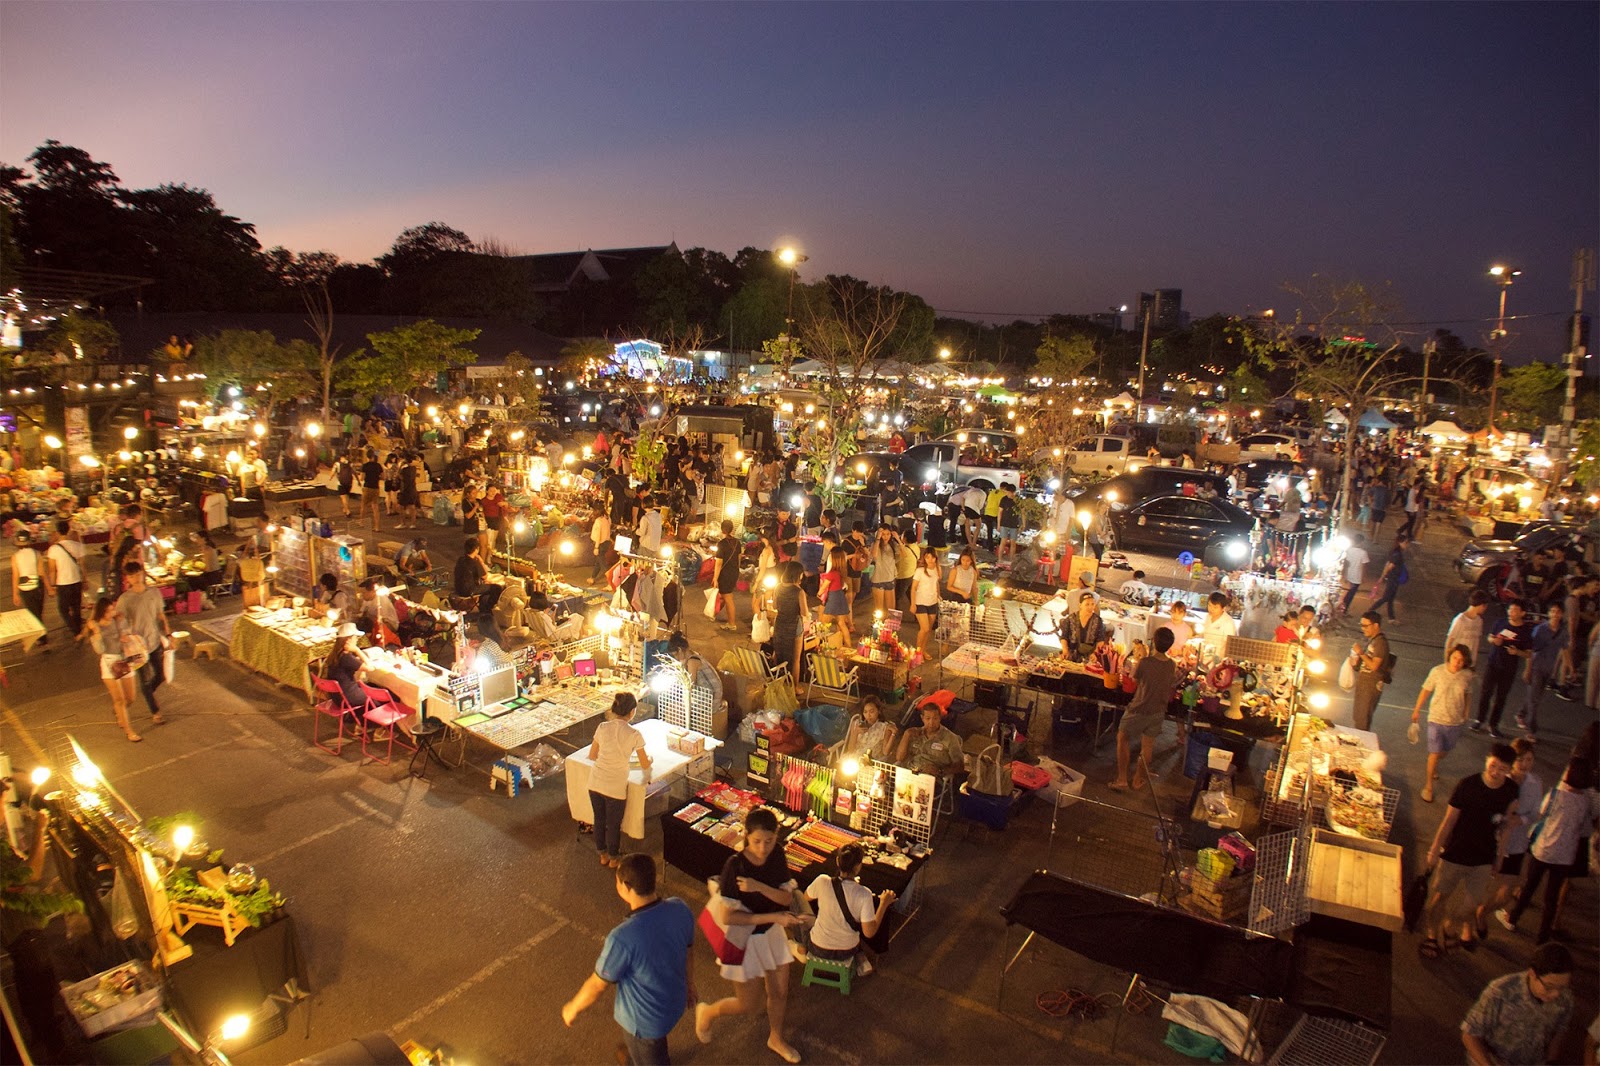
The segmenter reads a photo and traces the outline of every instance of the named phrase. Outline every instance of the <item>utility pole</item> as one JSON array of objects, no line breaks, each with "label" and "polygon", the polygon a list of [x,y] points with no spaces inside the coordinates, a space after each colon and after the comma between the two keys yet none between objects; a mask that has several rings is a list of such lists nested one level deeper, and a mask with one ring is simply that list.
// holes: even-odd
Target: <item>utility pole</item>
[{"label": "utility pole", "polygon": [[1487,435],[1491,444],[1494,433],[1494,425],[1497,403],[1498,383],[1507,333],[1504,325],[1507,293],[1514,280],[1522,271],[1497,264],[1489,269],[1489,274],[1500,288],[1498,304],[1497,325],[1492,336],[1495,348],[1488,413]]},{"label": "utility pole", "polygon": [[1582,343],[1581,322],[1584,290],[1596,288],[1595,253],[1593,249],[1581,248],[1574,252],[1571,284],[1575,294],[1572,328],[1567,363],[1567,378],[1565,400],[1562,411],[1563,421],[1569,446],[1575,443],[1572,438],[1575,419],[1576,381],[1583,373],[1583,363],[1587,353]]},{"label": "utility pole", "polygon": [[1153,294],[1151,301],[1147,304],[1141,345],[1136,410],[1136,422],[1143,423],[1143,401],[1145,390],[1147,357],[1149,348],[1152,316],[1159,307],[1160,295],[1159,290]]},{"label": "utility pole", "polygon": [[1417,421],[1419,428],[1428,424],[1429,395],[1428,390],[1432,356],[1437,351],[1437,340],[1431,338],[1423,344],[1424,368],[1420,401],[1420,411]]}]

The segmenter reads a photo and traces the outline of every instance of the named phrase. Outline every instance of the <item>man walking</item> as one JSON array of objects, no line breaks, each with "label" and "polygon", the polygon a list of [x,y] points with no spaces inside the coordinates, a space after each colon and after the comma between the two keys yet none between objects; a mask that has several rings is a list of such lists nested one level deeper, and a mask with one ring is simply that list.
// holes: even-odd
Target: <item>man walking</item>
[{"label": "man walking", "polygon": [[1533,625],[1527,621],[1525,605],[1516,601],[1508,607],[1506,624],[1488,638],[1491,646],[1472,731],[1483,731],[1486,721],[1490,734],[1496,739],[1505,739],[1498,726],[1509,694],[1517,675],[1520,663],[1531,656]]},{"label": "man walking", "polygon": [[142,561],[130,560],[123,567],[125,590],[116,602],[127,630],[141,637],[148,653],[148,662],[138,670],[139,685],[152,716],[152,723],[164,724],[154,692],[165,682],[164,652],[170,631],[164,608],[164,602],[159,590],[149,586]]},{"label": "man walking", "polygon": [[1454,617],[1448,630],[1443,649],[1445,657],[1458,645],[1464,645],[1469,651],[1469,665],[1477,662],[1483,633],[1483,618],[1487,611],[1489,600],[1488,594],[1478,589],[1469,595],[1468,608]]},{"label": "man walking", "polygon": [[1394,547],[1391,551],[1374,589],[1375,602],[1371,606],[1372,612],[1387,607],[1388,620],[1395,621],[1394,602],[1400,586],[1410,580],[1404,552],[1411,542],[1408,536],[1402,534],[1397,536]]},{"label": "man walking", "polygon": [[1562,945],[1551,943],[1536,947],[1527,969],[1495,979],[1487,985],[1460,1025],[1467,1061],[1475,1066],[1487,1066],[1497,1063],[1538,1063],[1554,1061],[1574,1008],[1571,981],[1573,962],[1570,951]]},{"label": "man walking", "polygon": [[370,510],[372,531],[380,531],[380,510],[382,499],[383,466],[377,461],[376,452],[369,449],[360,470],[362,487],[360,513],[357,518],[358,523]]},{"label": "man walking", "polygon": [[635,1066],[670,1066],[667,1037],[687,1008],[698,1000],[691,971],[695,923],[689,907],[678,897],[663,899],[658,896],[656,862],[646,854],[628,854],[619,859],[615,879],[616,894],[629,906],[630,916],[607,935],[593,972],[560,1012],[569,1029],[578,1015],[594,1004],[607,987],[615,987],[614,1019],[623,1030],[627,1060]]},{"label": "man walking", "polygon": [[1347,614],[1363,582],[1366,565],[1370,558],[1364,546],[1365,539],[1361,534],[1357,533],[1352,536],[1350,546],[1345,550],[1344,565],[1344,578],[1347,587],[1340,609],[1340,614]]},{"label": "man walking", "polygon": [[84,544],[73,530],[69,519],[56,519],[52,541],[46,553],[51,582],[56,592],[59,612],[75,639],[83,629],[83,576],[82,563],[85,552]]},{"label": "man walking", "polygon": [[[1455,786],[1425,862],[1433,872],[1424,918],[1425,931],[1418,952],[1426,959],[1440,956],[1452,919],[1458,919],[1460,943],[1475,948],[1475,912],[1484,899],[1501,835],[1515,817],[1514,808],[1520,790],[1510,777],[1517,755],[1509,745],[1496,744],[1486,759],[1482,772],[1464,778]],[[1465,898],[1452,910],[1452,898],[1459,887]]]},{"label": "man walking", "polygon": [[1572,653],[1569,627],[1565,623],[1563,606],[1554,603],[1549,606],[1546,621],[1536,626],[1532,632],[1528,669],[1525,679],[1527,687],[1523,709],[1516,716],[1517,725],[1533,738],[1537,733],[1537,713],[1545,691],[1560,669],[1570,675],[1572,671]]}]

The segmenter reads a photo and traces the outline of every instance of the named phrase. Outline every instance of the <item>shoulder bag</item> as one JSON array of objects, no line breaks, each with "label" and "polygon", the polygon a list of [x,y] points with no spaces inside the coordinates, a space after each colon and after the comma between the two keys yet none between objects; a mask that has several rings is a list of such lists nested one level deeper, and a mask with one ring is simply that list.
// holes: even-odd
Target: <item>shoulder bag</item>
[{"label": "shoulder bag", "polygon": [[836,877],[830,877],[829,879],[843,919],[850,928],[860,936],[863,932],[861,924],[851,912],[848,905],[845,891],[841,879]]}]

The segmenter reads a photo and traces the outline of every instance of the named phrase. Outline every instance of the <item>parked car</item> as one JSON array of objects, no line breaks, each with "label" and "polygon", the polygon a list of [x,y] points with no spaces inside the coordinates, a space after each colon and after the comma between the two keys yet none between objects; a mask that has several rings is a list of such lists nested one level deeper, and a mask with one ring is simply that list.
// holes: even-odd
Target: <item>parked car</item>
[{"label": "parked car", "polygon": [[1510,566],[1532,556],[1535,552],[1556,548],[1562,550],[1570,561],[1582,558],[1581,531],[1577,526],[1546,522],[1533,522],[1514,540],[1474,539],[1463,546],[1454,564],[1458,576],[1466,583],[1478,585],[1494,572],[1509,570]]},{"label": "parked car", "polygon": [[975,446],[948,441],[932,441],[912,446],[903,453],[900,466],[908,482],[921,484],[926,489],[942,492],[972,484],[990,491],[1007,482],[1022,488],[1025,484],[1024,472],[1018,467],[1004,464],[980,464],[975,461]]},{"label": "parked car", "polygon": [[1244,438],[1239,442],[1241,462],[1256,459],[1292,458],[1298,446],[1296,439],[1283,433],[1257,433]]},{"label": "parked car", "polygon": [[1316,471],[1290,461],[1289,460],[1254,460],[1239,464],[1232,469],[1236,485],[1236,501],[1251,510],[1276,512],[1280,507],[1285,494],[1292,486],[1300,492],[1303,501],[1308,502],[1314,497],[1318,475]]},{"label": "parked car", "polygon": [[1130,469],[1137,470],[1145,464],[1144,456],[1133,453],[1129,438],[1112,435],[1097,435],[1080,442],[1072,447],[1064,456],[1067,467],[1074,474],[1120,474]]},{"label": "parked car", "polygon": [[941,442],[950,442],[991,447],[1002,456],[1013,456],[1021,445],[1018,436],[1012,432],[982,428],[964,428],[949,432],[935,439]]},{"label": "parked car", "polygon": [[1068,489],[1068,495],[1080,495],[1087,500],[1104,500],[1112,511],[1120,511],[1147,499],[1164,495],[1182,495],[1185,484],[1197,486],[1210,485],[1220,498],[1229,500],[1230,490],[1228,478],[1221,474],[1193,469],[1152,465],[1108,479],[1085,489]]},{"label": "parked car", "polygon": [[1188,552],[1208,565],[1237,569],[1248,559],[1251,550],[1250,537],[1257,521],[1242,509],[1228,502],[1181,495],[1161,495],[1108,514],[1109,547],[1115,550],[1131,550],[1173,556]]}]

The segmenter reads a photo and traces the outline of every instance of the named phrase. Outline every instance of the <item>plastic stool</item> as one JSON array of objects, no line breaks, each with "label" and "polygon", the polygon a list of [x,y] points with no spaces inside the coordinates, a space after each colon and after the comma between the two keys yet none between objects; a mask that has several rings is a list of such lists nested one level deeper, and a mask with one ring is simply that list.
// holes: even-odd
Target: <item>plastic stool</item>
[{"label": "plastic stool", "polygon": [[198,660],[202,658],[213,660],[220,656],[224,649],[220,642],[208,641],[195,644],[193,651],[193,657]]},{"label": "plastic stool", "polygon": [[843,995],[850,995],[853,966],[853,962],[828,960],[813,956],[808,957],[802,979],[802,987],[817,984],[837,989]]},{"label": "plastic stool", "polygon": [[179,630],[171,632],[171,636],[174,643],[174,650],[180,654],[186,649],[188,649],[192,658],[193,654],[193,641],[190,632]]}]

